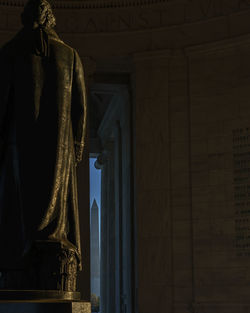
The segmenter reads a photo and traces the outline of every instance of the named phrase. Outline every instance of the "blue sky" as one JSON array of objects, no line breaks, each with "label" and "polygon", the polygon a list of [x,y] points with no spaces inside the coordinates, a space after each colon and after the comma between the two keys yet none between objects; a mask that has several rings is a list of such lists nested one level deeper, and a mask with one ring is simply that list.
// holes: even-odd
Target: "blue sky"
[{"label": "blue sky", "polygon": [[[99,245],[100,243],[100,232],[101,228],[100,221],[101,197],[101,170],[97,170],[94,166],[94,164],[96,160],[96,158],[91,158],[89,159],[90,173],[90,207],[91,209],[94,199],[96,199],[97,204],[99,208]],[[100,296],[100,294],[97,295]],[[100,249],[100,244],[99,247]],[[100,253],[99,256],[100,258]]]},{"label": "blue sky", "polygon": [[99,208],[100,210],[101,204],[101,170],[97,170],[94,166],[94,164],[96,160],[96,158],[90,158],[89,162],[90,168],[90,205],[91,207],[93,202],[95,198]]}]

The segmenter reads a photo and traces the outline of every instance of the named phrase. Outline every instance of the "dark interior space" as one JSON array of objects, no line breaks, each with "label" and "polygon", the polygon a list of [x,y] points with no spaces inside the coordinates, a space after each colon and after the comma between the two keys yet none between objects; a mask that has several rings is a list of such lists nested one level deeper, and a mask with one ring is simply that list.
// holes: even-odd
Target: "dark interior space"
[{"label": "dark interior space", "polygon": [[[250,99],[250,0],[53,0],[52,5],[57,22],[56,31],[63,41],[78,51],[84,68],[88,103],[88,132],[83,160],[77,170],[81,242],[83,269],[79,275],[78,288],[84,301],[90,302],[90,266],[89,157],[94,155],[102,176],[102,199],[101,218],[100,313],[250,313],[249,292],[250,288]],[[0,46],[11,39],[21,27],[20,16],[26,0],[0,0]],[[22,312],[21,305],[18,311],[9,311],[0,304],[0,313]],[[26,307],[23,312],[39,312]]]}]

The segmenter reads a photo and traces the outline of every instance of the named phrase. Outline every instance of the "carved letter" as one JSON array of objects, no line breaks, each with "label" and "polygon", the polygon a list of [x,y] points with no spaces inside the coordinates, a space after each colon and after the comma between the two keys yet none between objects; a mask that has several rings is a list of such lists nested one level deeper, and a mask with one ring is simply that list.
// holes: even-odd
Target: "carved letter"
[{"label": "carved letter", "polygon": [[131,28],[131,16],[129,15],[128,17],[120,16],[119,17],[119,26],[120,30],[126,30]]},{"label": "carved letter", "polygon": [[95,21],[91,18],[87,21],[87,22],[85,30],[87,32],[96,32],[98,31]]},{"label": "carved letter", "polygon": [[138,15],[138,19],[139,23],[138,23],[140,27],[145,27],[146,29],[149,25],[149,22],[146,16],[142,13]]},{"label": "carved letter", "polygon": [[212,1],[213,0],[203,0],[202,2],[201,0],[200,7],[201,11],[204,17],[208,17],[210,9],[211,9]]}]

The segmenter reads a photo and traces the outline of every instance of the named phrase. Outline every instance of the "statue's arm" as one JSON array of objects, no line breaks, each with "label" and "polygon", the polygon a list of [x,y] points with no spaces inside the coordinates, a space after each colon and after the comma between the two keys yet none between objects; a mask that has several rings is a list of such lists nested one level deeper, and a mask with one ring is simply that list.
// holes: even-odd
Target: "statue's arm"
[{"label": "statue's arm", "polygon": [[86,132],[87,103],[86,102],[86,90],[85,85],[84,74],[82,64],[78,53],[74,50],[74,66],[73,75],[72,96],[72,100],[71,113],[73,132],[75,148],[76,158],[76,162],[78,163],[81,161],[84,148]]}]

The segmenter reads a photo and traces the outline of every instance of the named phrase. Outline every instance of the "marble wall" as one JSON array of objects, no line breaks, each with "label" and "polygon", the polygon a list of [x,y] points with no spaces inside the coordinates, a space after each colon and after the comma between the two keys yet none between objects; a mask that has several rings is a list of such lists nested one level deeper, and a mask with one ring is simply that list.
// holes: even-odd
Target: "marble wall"
[{"label": "marble wall", "polygon": [[171,158],[169,149],[170,145],[170,126],[168,85],[169,67],[168,50],[160,53],[139,54],[135,56],[136,71],[136,80],[135,84],[136,96],[136,123],[135,127],[136,135],[136,169],[137,207],[138,259],[138,298],[141,312],[149,312],[165,310],[171,306],[172,298],[172,282],[173,278],[172,265],[172,233],[170,200],[170,170],[171,166],[170,162]]},{"label": "marble wall", "polygon": [[[228,304],[248,302],[249,264],[249,191],[249,131],[250,115],[249,102],[250,96],[249,85],[250,81],[249,74],[250,64],[249,60],[250,46],[246,40],[237,46],[218,45],[213,47],[208,46],[199,51],[194,49],[189,51],[190,77],[190,120],[191,164],[192,202],[193,218],[194,279],[197,302],[224,302]],[[221,308],[221,312],[227,312],[228,308]],[[242,312],[239,307],[238,312]]]}]

